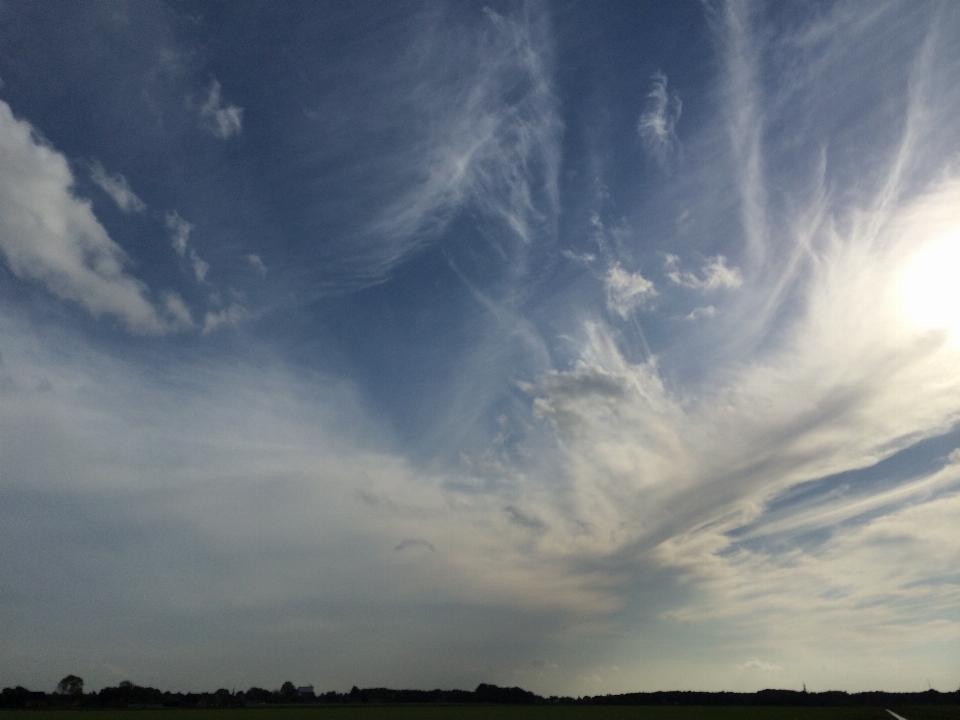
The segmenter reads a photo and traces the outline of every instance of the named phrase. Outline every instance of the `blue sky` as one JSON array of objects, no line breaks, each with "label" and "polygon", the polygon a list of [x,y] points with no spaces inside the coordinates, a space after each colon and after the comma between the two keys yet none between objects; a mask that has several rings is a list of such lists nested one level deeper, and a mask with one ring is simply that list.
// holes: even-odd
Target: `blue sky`
[{"label": "blue sky", "polygon": [[49,689],[70,672],[94,688],[126,680],[178,690],[312,683],[320,690],[367,686],[472,688],[481,681],[570,695],[665,689],[954,690],[960,680],[960,372],[960,6],[947,2],[398,3],[2,2],[0,11],[0,684]]}]

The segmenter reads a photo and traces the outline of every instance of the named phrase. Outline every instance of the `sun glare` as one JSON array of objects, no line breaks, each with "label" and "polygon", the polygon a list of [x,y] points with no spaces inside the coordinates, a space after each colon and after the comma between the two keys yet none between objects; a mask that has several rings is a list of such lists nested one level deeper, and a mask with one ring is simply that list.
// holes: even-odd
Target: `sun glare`
[{"label": "sun glare", "polygon": [[901,296],[904,310],[907,316],[916,326],[926,329],[940,328],[949,331],[953,343],[960,343],[960,227],[926,245],[914,255],[902,277]]}]

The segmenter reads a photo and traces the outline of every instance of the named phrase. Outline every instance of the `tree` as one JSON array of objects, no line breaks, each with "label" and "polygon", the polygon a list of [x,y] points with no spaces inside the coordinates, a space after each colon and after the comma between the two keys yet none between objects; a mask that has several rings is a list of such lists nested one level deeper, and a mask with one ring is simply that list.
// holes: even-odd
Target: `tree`
[{"label": "tree", "polygon": [[83,694],[83,679],[76,675],[70,674],[63,678],[57,685],[57,693],[64,695],[72,695],[74,696]]}]

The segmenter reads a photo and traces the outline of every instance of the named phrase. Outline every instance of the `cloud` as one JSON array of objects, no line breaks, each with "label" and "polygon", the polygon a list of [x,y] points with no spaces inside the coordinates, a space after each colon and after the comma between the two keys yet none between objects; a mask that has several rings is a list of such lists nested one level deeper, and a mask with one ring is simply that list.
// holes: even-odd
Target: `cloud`
[{"label": "cloud", "polygon": [[639,119],[637,128],[647,150],[658,162],[663,163],[674,151],[678,144],[678,140],[675,129],[682,111],[682,104],[677,94],[669,94],[667,88],[667,78],[661,71],[652,75],[653,87],[648,96],[646,108]]},{"label": "cloud", "polygon": [[712,305],[708,306],[696,308],[687,315],[686,319],[693,321],[703,318],[710,318],[716,316],[716,308]]},{"label": "cloud", "polygon": [[381,277],[411,250],[436,238],[460,212],[476,213],[483,218],[484,239],[503,262],[521,267],[531,244],[554,233],[559,205],[558,179],[562,125],[553,88],[549,24],[541,12],[501,15],[486,7],[481,15],[466,23],[439,14],[426,21],[417,38],[416,68],[385,72],[376,90],[379,113],[394,115],[404,128],[404,141],[394,152],[377,158],[378,175],[390,179],[383,188],[390,201],[382,205],[366,229],[363,245],[368,248],[362,273],[374,280]]},{"label": "cloud", "polygon": [[755,670],[767,673],[778,673],[782,670],[780,666],[772,663],[769,663],[755,659],[751,659],[738,666],[744,670]]},{"label": "cloud", "polygon": [[618,262],[610,267],[605,280],[605,285],[607,293],[607,308],[626,319],[634,309],[643,305],[658,294],[653,283],[642,276],[639,272],[633,273],[624,270]]},{"label": "cloud", "polygon": [[126,213],[135,212],[141,212],[146,208],[146,204],[132,191],[126,178],[118,173],[109,176],[99,162],[94,162],[91,171],[91,179],[110,196],[121,210]]},{"label": "cloud", "polygon": [[221,139],[227,139],[234,135],[239,135],[241,131],[243,114],[243,109],[234,105],[222,106],[221,93],[221,84],[214,79],[210,86],[207,99],[199,111],[205,127],[215,136]]},{"label": "cloud", "polygon": [[410,549],[422,548],[436,553],[436,549],[433,544],[426,540],[419,538],[405,538],[394,547],[394,551],[399,552]]},{"label": "cloud", "polygon": [[[704,293],[736,289],[707,332],[688,342],[675,338],[648,362],[632,362],[623,334],[592,319],[571,341],[580,359],[523,387],[534,397],[534,411],[554,433],[563,455],[560,499],[527,506],[546,522],[541,544],[574,557],[610,559],[615,572],[643,574],[647,562],[672,574],[688,598],[659,615],[682,635],[685,622],[726,628],[725,658],[759,657],[795,679],[849,687],[904,686],[903,674],[917,658],[940,677],[960,631],[955,614],[960,556],[949,519],[957,511],[960,483],[953,463],[934,473],[870,484],[882,460],[955,428],[960,416],[960,351],[949,339],[948,319],[933,329],[911,320],[898,289],[912,256],[960,227],[960,176],[946,157],[959,140],[952,120],[960,103],[960,92],[952,79],[933,97],[920,92],[922,72],[915,68],[905,109],[864,141],[861,127],[837,129],[836,137],[885,158],[869,169],[845,159],[845,145],[812,163],[810,178],[798,178],[796,112],[833,112],[823,100],[823,84],[844,76],[831,98],[854,92],[849,105],[860,108],[860,45],[831,32],[809,53],[830,59],[798,74],[782,80],[791,92],[765,103],[753,62],[774,61],[797,37],[763,48],[765,33],[751,31],[751,4],[730,2],[723,14],[722,41],[728,65],[731,166],[703,168],[713,188],[736,176],[737,224],[726,229],[725,254],[746,253],[747,271],[729,265],[724,254],[713,254],[699,270],[684,270],[677,255],[668,255],[665,271],[671,283]],[[812,485],[857,469],[864,478],[812,505],[797,499]],[[853,660],[882,654],[886,659],[862,670]],[[915,66],[939,74],[940,66],[922,55]],[[768,123],[783,129],[772,136],[757,130]],[[695,371],[666,362],[682,357]],[[835,6],[858,18],[855,4]],[[702,140],[707,148],[717,140],[711,130]],[[845,167],[826,178],[831,162]],[[763,157],[795,160],[767,165]]]},{"label": "cloud", "polygon": [[244,308],[236,304],[233,304],[227,308],[222,309],[216,312],[212,311],[207,312],[204,319],[204,324],[201,332],[205,335],[224,325],[229,326],[236,326],[250,315]]},{"label": "cloud", "polygon": [[262,261],[259,255],[255,254],[247,254],[246,258],[250,265],[258,272],[262,275],[266,275],[268,271],[266,266]]},{"label": "cloud", "polygon": [[0,149],[7,158],[0,173],[0,247],[12,272],[18,277],[38,281],[59,298],[76,301],[96,317],[106,314],[117,316],[134,333],[156,335],[191,327],[188,319],[181,314],[161,314],[149,299],[147,287],[124,270],[129,261],[123,250],[112,240],[92,212],[89,202],[75,197],[72,191],[74,179],[65,157],[37,137],[29,123],[15,118],[8,104],[0,102]]},{"label": "cloud", "polygon": [[193,323],[190,311],[187,305],[177,293],[169,292],[164,296],[164,306],[166,311],[166,315],[171,318],[178,324],[183,327],[193,327]]},{"label": "cloud", "polygon": [[511,521],[517,525],[526,529],[537,532],[543,532],[546,528],[544,522],[539,518],[521,510],[513,506],[506,506],[504,511]]},{"label": "cloud", "polygon": [[668,278],[675,284],[704,291],[711,291],[719,289],[735,289],[741,287],[743,280],[740,270],[735,267],[731,268],[726,265],[726,258],[722,255],[718,255],[706,262],[698,275],[692,272],[681,270],[679,265],[680,261],[676,255],[667,254],[665,264]]},{"label": "cloud", "polygon": [[[940,327],[917,327],[897,296],[903,269],[921,247],[960,225],[955,64],[936,62],[944,80],[935,95],[922,92],[926,64],[918,63],[905,100],[885,47],[920,37],[928,24],[910,26],[908,4],[882,6],[891,22],[884,33],[865,31],[877,14],[839,1],[788,38],[777,37],[794,17],[753,30],[749,3],[731,3],[715,16],[725,68],[719,122],[705,105],[701,135],[683,138],[693,172],[665,190],[618,188],[604,202],[627,195],[650,232],[605,234],[597,217],[598,257],[571,251],[561,268],[595,280],[568,291],[526,271],[570,236],[556,233],[560,122],[551,82],[549,37],[533,11],[515,18],[486,13],[478,36],[443,18],[417,39],[413,63],[387,67],[371,86],[389,98],[349,117],[389,124],[389,141],[372,150],[369,218],[341,286],[374,282],[445,227],[444,257],[466,247],[499,259],[483,268],[507,289],[498,296],[463,272],[472,296],[492,319],[463,351],[442,345],[457,379],[422,405],[445,409],[431,418],[451,440],[438,452],[408,442],[410,413],[387,429],[363,399],[380,395],[356,380],[269,362],[261,344],[245,363],[241,342],[193,363],[178,350],[143,368],[82,343],[60,328],[19,336],[0,313],[0,450],[6,471],[0,489],[0,591],[15,622],[0,623],[0,643],[22,668],[69,662],[122,665],[154,685],[184,684],[253,667],[260,677],[282,678],[293,665],[333,686],[424,683],[440,676],[453,685],[507,679],[538,657],[565,657],[555,687],[567,693],[601,679],[609,691],[683,685],[691,676],[726,689],[758,682],[779,668],[777,683],[912,689],[928,668],[953,685],[958,633],[958,450],[942,468],[886,478],[879,463],[957,425],[960,354]],[[688,314],[713,320],[697,325],[651,321],[654,349],[639,362],[631,344],[634,323],[598,321],[595,268],[600,267],[608,310],[624,320],[665,290],[631,269],[664,247],[705,259],[687,269],[669,255],[663,282],[721,299]],[[241,322],[247,311],[212,299],[203,332]],[[190,224],[174,213],[169,234],[179,257],[193,261]],[[467,452],[496,392],[489,452]],[[181,297],[159,294],[170,323],[191,321]],[[673,195],[690,216],[657,226],[652,208],[674,219]],[[859,91],[876,77],[889,106]],[[146,615],[136,647],[129,645],[128,626]],[[621,675],[600,671],[621,654]],[[419,389],[401,383],[399,405]],[[884,72],[863,72],[862,57]]]},{"label": "cloud", "polygon": [[767,195],[764,180],[765,163],[762,140],[766,120],[762,108],[762,86],[758,78],[761,61],[759,43],[752,32],[752,23],[757,7],[751,2],[730,1],[724,4],[717,13],[717,37],[723,48],[722,58],[724,65],[722,85],[726,98],[724,109],[727,140],[732,162],[731,166],[739,195],[738,207],[746,240],[746,250],[754,267],[761,267],[765,260],[768,241]]},{"label": "cloud", "polygon": [[[503,684],[543,650],[542,636],[609,605],[603,595],[530,555],[531,529],[505,512],[503,498],[445,490],[446,472],[437,475],[390,450],[390,432],[365,415],[355,389],[342,379],[261,361],[220,364],[172,362],[144,368],[94,350],[70,332],[25,333],[6,317],[0,319],[5,400],[0,406],[0,447],[7,471],[0,492],[0,552],[5,568],[0,587],[18,624],[0,624],[3,647],[44,674],[50,649],[59,646],[58,662],[83,663],[91,687],[115,681],[107,664],[122,666],[152,684],[187,688],[224,651],[240,657],[269,637],[290,639],[281,655],[263,657],[255,673],[281,676],[291,659],[334,686],[362,684],[420,685],[445,672],[460,686],[474,680],[472,664],[450,666],[450,656],[464,643],[514,647],[506,656],[494,649],[479,652],[502,663],[489,680]],[[116,616],[147,612],[157,621],[144,631],[155,649],[147,661],[139,649],[120,644]],[[418,663],[398,666],[383,646],[400,647]],[[356,636],[374,629],[379,639],[376,647],[357,647]],[[246,617],[255,638],[234,632],[240,617]],[[50,560],[44,573],[34,572],[41,557]],[[37,388],[36,374],[47,379],[47,390]],[[101,609],[108,600],[115,610],[107,617]],[[332,652],[315,653],[319,641]]]},{"label": "cloud", "polygon": [[199,283],[203,283],[209,270],[209,264],[200,258],[194,249],[189,244],[189,238],[194,226],[182,218],[175,212],[167,213],[166,220],[167,227],[172,231],[171,244],[174,249],[181,258],[189,257],[196,281]]},{"label": "cloud", "polygon": [[171,239],[171,245],[180,257],[185,257],[188,249],[188,244],[189,236],[193,229],[193,225],[182,218],[177,212],[167,213],[166,220],[167,227],[173,232]]},{"label": "cloud", "polygon": [[201,259],[196,253],[194,249],[190,248],[190,258],[194,271],[197,282],[203,282],[209,270],[209,264]]},{"label": "cloud", "polygon": [[[762,626],[770,641],[799,655],[828,656],[846,645],[864,648],[899,647],[902,652],[932,642],[956,642],[960,637],[960,625],[949,611],[960,599],[960,593],[954,580],[960,570],[960,544],[950,531],[950,517],[960,509],[960,496],[956,492],[922,503],[903,506],[868,521],[845,527],[834,527],[828,539],[807,548],[795,547],[780,552],[740,547],[731,552],[707,555],[687,543],[698,543],[692,536],[675,539],[664,551],[708,592],[701,602],[672,609],[668,617],[679,622],[701,622],[722,617],[728,626],[743,630]],[[842,673],[834,682],[850,682],[843,675],[855,675],[850,670],[831,666],[830,671]],[[954,471],[953,484],[956,489],[959,481]]]}]

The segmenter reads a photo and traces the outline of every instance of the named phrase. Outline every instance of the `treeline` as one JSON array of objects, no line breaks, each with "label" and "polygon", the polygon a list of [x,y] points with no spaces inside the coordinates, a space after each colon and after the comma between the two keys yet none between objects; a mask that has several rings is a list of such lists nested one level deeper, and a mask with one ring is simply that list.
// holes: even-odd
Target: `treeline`
[{"label": "treeline", "polygon": [[384,688],[360,689],[354,686],[349,693],[328,692],[315,695],[311,688],[298,688],[288,681],[278,690],[269,690],[257,687],[235,692],[225,689],[202,693],[175,693],[150,687],[142,687],[125,680],[115,687],[106,687],[97,692],[83,693],[81,678],[69,676],[58,685],[58,691],[50,694],[28,690],[22,687],[4,688],[0,693],[0,708],[35,709],[73,708],[80,709],[103,708],[229,708],[277,705],[360,704],[374,703],[381,704],[532,704],[549,702],[542,697],[520,688],[501,688],[494,685],[480,684],[474,691],[458,690],[396,690]]},{"label": "treeline", "polygon": [[87,708],[229,708],[290,705],[355,704],[486,704],[522,705],[541,704],[577,705],[800,706],[836,707],[843,706],[863,706],[878,707],[932,705],[960,705],[960,691],[943,693],[933,690],[916,693],[865,692],[849,693],[842,691],[813,692],[769,689],[753,693],[678,691],[643,692],[614,695],[571,697],[544,697],[518,687],[505,688],[483,683],[474,690],[397,690],[385,688],[353,688],[349,693],[329,692],[314,695],[311,688],[298,688],[288,681],[278,691],[255,687],[235,692],[225,689],[203,693],[175,693],[136,685],[128,681],[95,692],[83,693],[80,677],[67,676],[54,693],[31,691],[19,686],[0,690],[0,708],[82,709]]}]

